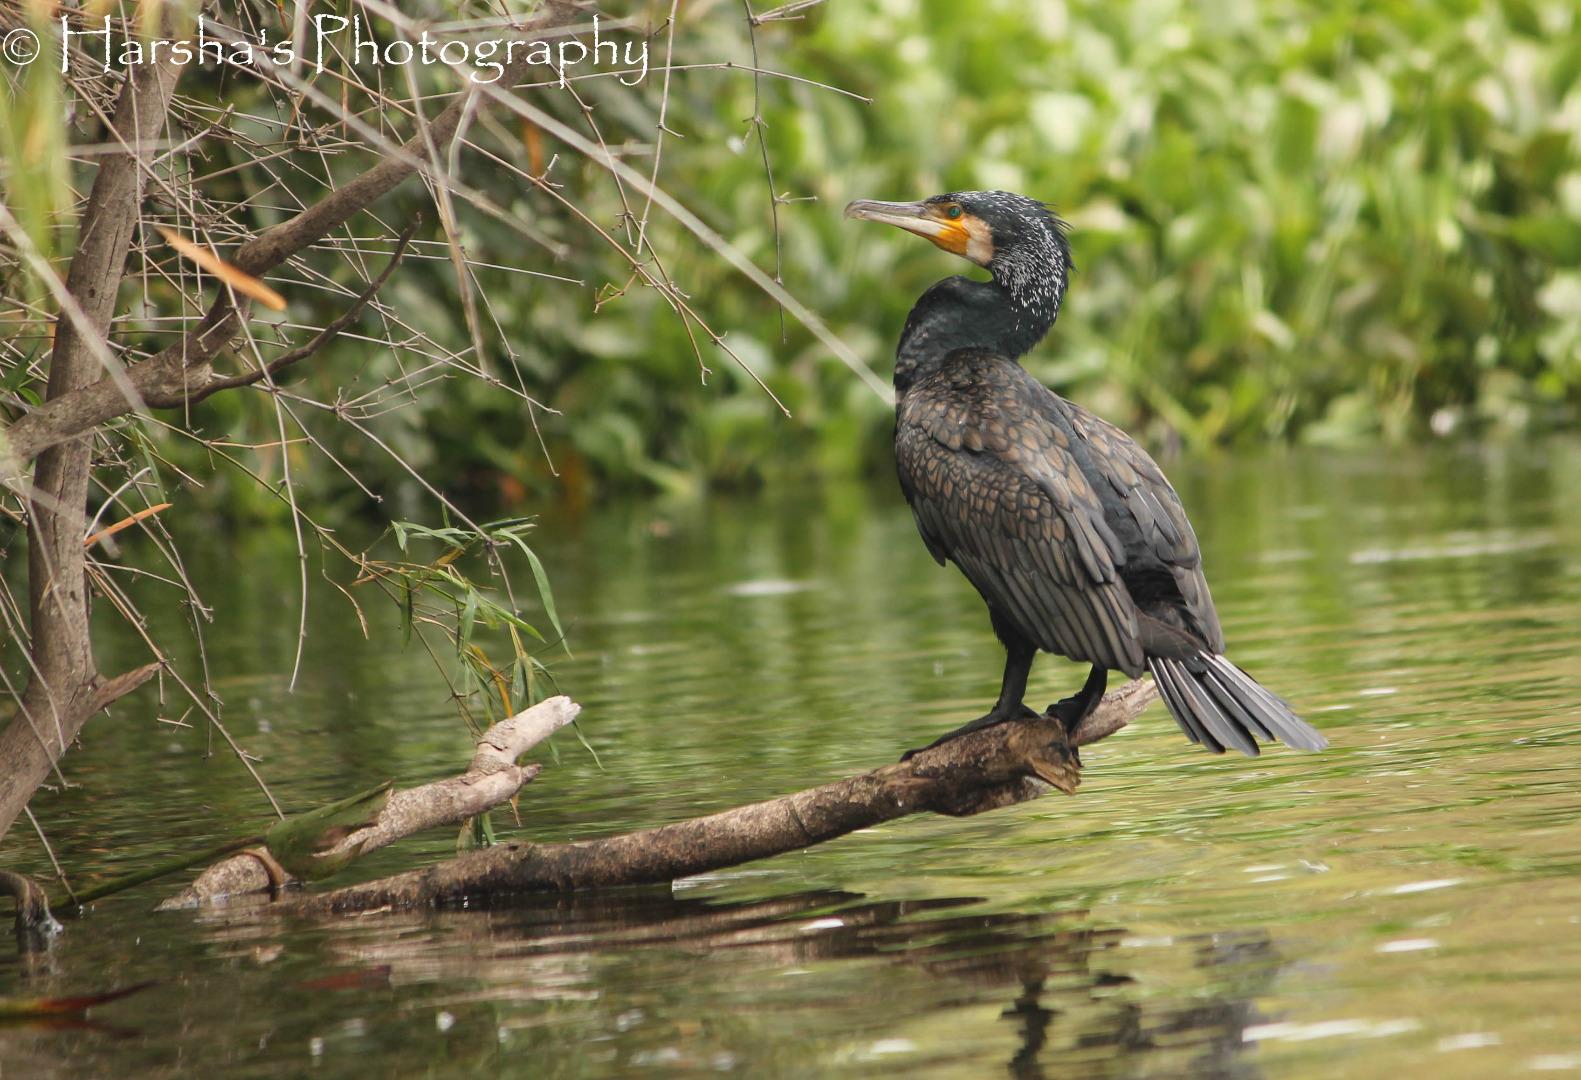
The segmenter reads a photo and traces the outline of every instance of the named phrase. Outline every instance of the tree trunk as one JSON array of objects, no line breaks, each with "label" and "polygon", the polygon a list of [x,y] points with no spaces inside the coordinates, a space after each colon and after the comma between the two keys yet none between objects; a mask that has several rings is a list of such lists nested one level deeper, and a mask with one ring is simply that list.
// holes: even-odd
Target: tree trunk
[{"label": "tree trunk", "polygon": [[[85,547],[86,507],[92,456],[91,432],[56,445],[39,455],[28,499],[30,610],[32,672],[17,712],[0,737],[0,838],[4,835],[89,717],[106,704],[91,645]],[[46,400],[57,400],[95,382],[101,373],[94,349],[106,342],[143,193],[144,175],[161,131],[181,68],[169,59],[135,67],[126,78],[106,141],[120,146],[102,157],[82,221],[78,246],[65,285],[84,316],[83,325],[63,314],[57,321]]]}]

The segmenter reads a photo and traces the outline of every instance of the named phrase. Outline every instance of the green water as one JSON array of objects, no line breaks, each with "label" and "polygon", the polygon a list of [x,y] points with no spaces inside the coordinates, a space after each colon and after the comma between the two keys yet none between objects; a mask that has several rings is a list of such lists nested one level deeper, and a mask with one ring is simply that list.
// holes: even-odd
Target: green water
[{"label": "green water", "polygon": [[[563,1077],[727,1073],[751,1076],[1496,1076],[1581,1066],[1581,445],[1218,458],[1169,466],[1198,528],[1232,656],[1299,707],[1335,744],[1326,754],[1211,757],[1188,745],[1157,705],[1130,729],[1087,751],[1084,789],[965,821],[914,818],[664,891],[587,895],[493,909],[307,922],[272,918],[250,909],[154,915],[160,885],[101,902],[39,965],[0,960],[0,994],[78,994],[153,979],[154,988],[94,1011],[85,1028],[0,1027],[2,1075],[497,1075]],[[554,664],[562,688],[585,704],[584,727],[603,768],[570,737],[521,801],[521,836],[556,841],[659,823],[801,788],[871,767],[981,711],[996,692],[1001,657],[971,588],[929,560],[895,491],[878,484],[708,504],[623,504],[544,524],[540,537],[575,654]],[[393,778],[412,783],[456,771],[469,745],[425,656],[401,649],[393,611],[370,605],[371,642],[333,589],[315,583],[301,685],[286,692],[295,639],[295,561],[288,537],[218,537],[192,522],[193,573],[214,613],[206,657],[230,724],[286,806],[301,807]],[[66,771],[77,787],[34,802],[60,859],[81,884],[246,831],[267,808],[242,771],[171,694],[164,708],[150,694],[93,723]],[[443,856],[455,838],[440,834],[377,855],[369,874]],[[1069,694],[1083,673],[1047,657],[1033,674],[1035,704]],[[25,824],[7,841],[6,864],[42,874],[48,866]],[[173,641],[185,616],[165,603],[153,629]]]}]

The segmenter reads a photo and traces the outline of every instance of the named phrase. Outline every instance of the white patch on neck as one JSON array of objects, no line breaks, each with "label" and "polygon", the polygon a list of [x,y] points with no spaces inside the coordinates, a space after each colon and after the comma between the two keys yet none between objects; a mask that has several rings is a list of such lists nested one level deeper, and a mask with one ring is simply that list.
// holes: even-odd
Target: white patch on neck
[{"label": "white patch on neck", "polygon": [[1067,279],[1067,269],[1064,257],[1058,246],[1051,241],[1046,246],[1041,245],[1016,251],[1010,257],[1001,259],[993,269],[995,280],[1010,293],[1012,299],[1018,306],[1026,308],[1039,308],[1057,304],[1062,297]]}]

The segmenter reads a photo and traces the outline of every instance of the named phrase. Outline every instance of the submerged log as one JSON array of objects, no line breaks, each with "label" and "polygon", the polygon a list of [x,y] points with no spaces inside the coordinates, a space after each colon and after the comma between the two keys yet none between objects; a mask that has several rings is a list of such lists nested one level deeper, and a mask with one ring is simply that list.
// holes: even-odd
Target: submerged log
[{"label": "submerged log", "polygon": [[662,883],[807,847],[865,828],[921,811],[966,816],[1024,801],[1055,787],[1072,795],[1079,781],[1080,763],[1074,749],[1100,740],[1126,726],[1157,694],[1151,681],[1136,680],[1107,695],[1069,738],[1058,721],[1046,718],[1008,723],[973,732],[894,764],[816,788],[703,817],[608,838],[564,844],[509,843],[463,854],[434,866],[291,901],[286,908],[294,913],[327,913],[453,905],[514,894]]}]

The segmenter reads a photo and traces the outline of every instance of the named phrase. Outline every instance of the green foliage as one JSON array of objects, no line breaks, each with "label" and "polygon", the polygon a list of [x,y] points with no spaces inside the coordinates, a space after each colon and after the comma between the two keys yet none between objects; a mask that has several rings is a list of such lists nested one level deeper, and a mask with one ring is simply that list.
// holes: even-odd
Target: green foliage
[{"label": "green foliage", "polygon": [[[666,140],[660,181],[765,269],[777,258],[766,181],[750,123],[759,92],[777,190],[795,200],[779,205],[783,279],[882,373],[908,306],[928,283],[962,266],[910,237],[842,221],[839,210],[850,197],[916,197],[954,188],[1009,187],[1049,198],[1071,222],[1078,272],[1056,334],[1027,361],[1041,378],[1156,442],[1177,437],[1196,445],[1276,439],[1409,438],[1473,423],[1515,428],[1564,421],[1581,392],[1581,160],[1577,153],[1581,31],[1568,4],[1323,5],[1307,0],[1206,6],[1164,1],[1136,4],[835,3],[757,30],[763,66],[873,97],[871,105],[810,84],[708,69],[674,75],[667,123],[687,138]],[[507,501],[519,495],[624,483],[677,491],[754,482],[773,471],[843,473],[882,464],[889,411],[800,327],[749,285],[655,211],[650,231],[671,272],[738,353],[792,409],[790,421],[722,354],[704,344],[705,378],[682,325],[651,289],[629,288],[594,311],[593,299],[622,288],[630,271],[553,215],[538,218],[548,237],[572,246],[581,288],[500,274],[482,280],[516,354],[509,375],[564,418],[540,417],[558,478],[524,424],[521,402],[475,381],[445,383],[434,410],[387,418],[407,452]],[[748,59],[745,22],[718,14],[681,23],[677,60]],[[452,278],[438,261],[402,271],[396,301],[460,326]],[[558,177],[597,221],[617,220],[622,204],[600,170],[564,157]],[[649,138],[607,86],[587,85],[609,140]],[[557,265],[530,252],[489,254],[487,230],[467,234],[482,259],[549,271]],[[530,214],[535,198],[505,189],[498,195]],[[343,378],[344,355],[314,378]],[[365,377],[379,375],[381,359],[361,356]]]},{"label": "green foliage", "polygon": [[[62,81],[57,67],[41,55],[36,62],[19,66],[10,79],[0,79],[0,186],[7,215],[14,219],[21,235],[13,238],[21,259],[0,259],[0,295],[39,303],[48,295],[31,259],[48,261],[59,252],[71,250],[73,224],[66,212],[72,197],[69,180],[68,129],[62,122],[63,108]],[[7,22],[7,42],[27,50],[32,41],[49,41],[44,7],[34,5],[24,11],[29,17],[15,24]],[[33,399],[37,393],[21,387],[18,373],[28,369],[25,363],[5,372],[5,389]],[[0,333],[26,309],[9,303],[0,315]]]},{"label": "green foliage", "polygon": [[[564,637],[546,570],[524,537],[533,527],[532,519],[519,517],[476,525],[429,527],[410,522],[392,522],[390,530],[402,560],[359,559],[364,571],[353,585],[376,584],[399,599],[405,642],[417,636],[451,686],[451,698],[474,736],[541,698],[550,674],[541,657],[529,648],[525,639],[557,645]],[[553,642],[519,614],[520,608],[500,553],[522,556],[530,568],[543,610],[556,635]],[[459,828],[458,847],[465,849],[492,845],[496,839],[492,821],[486,813],[469,819]],[[454,660],[434,651],[423,630],[434,630],[455,647]],[[467,557],[482,555],[491,581],[479,582],[465,570]],[[413,549],[419,545],[437,545],[441,554],[427,563],[410,560]],[[509,658],[502,664],[493,660],[484,637],[508,646]],[[577,739],[598,760],[579,729]],[[344,862],[324,871],[332,874]],[[281,860],[295,874],[297,868]]]},{"label": "green foliage", "polygon": [[[1010,187],[1049,197],[1071,221],[1079,274],[1055,337],[1030,362],[1039,375],[1131,426],[1156,418],[1193,442],[1413,434],[1481,407],[1494,420],[1516,420],[1577,399],[1573,267],[1581,257],[1581,173],[1575,116],[1581,35],[1568,5],[1155,4],[1039,6],[923,3],[885,21],[850,5],[831,7],[815,38],[829,51],[863,49],[861,90],[880,98],[871,114],[847,106],[853,137],[829,147],[822,168],[852,161],[865,193],[889,198],[959,187]],[[862,297],[881,295],[889,334],[908,298],[940,267],[904,241],[843,237],[844,244],[879,250],[879,274],[857,276]]]},{"label": "green foliage", "polygon": [[[453,644],[459,665],[458,679],[451,692],[462,714],[475,734],[542,697],[539,689],[548,672],[541,659],[528,648],[525,639],[550,644],[542,632],[518,614],[519,606],[498,554],[502,550],[521,554],[531,569],[544,613],[555,633],[554,644],[564,637],[545,567],[524,538],[533,526],[530,518],[514,518],[472,526],[432,528],[409,522],[394,522],[390,530],[403,557],[419,543],[436,544],[442,552],[430,561],[360,559],[364,571],[354,585],[376,583],[400,599],[403,632],[408,642],[426,627],[435,629]],[[463,570],[463,558],[482,552],[496,585],[481,584]],[[492,661],[478,630],[492,631],[509,645],[510,659],[502,665]],[[442,672],[451,666],[440,660]]]}]

